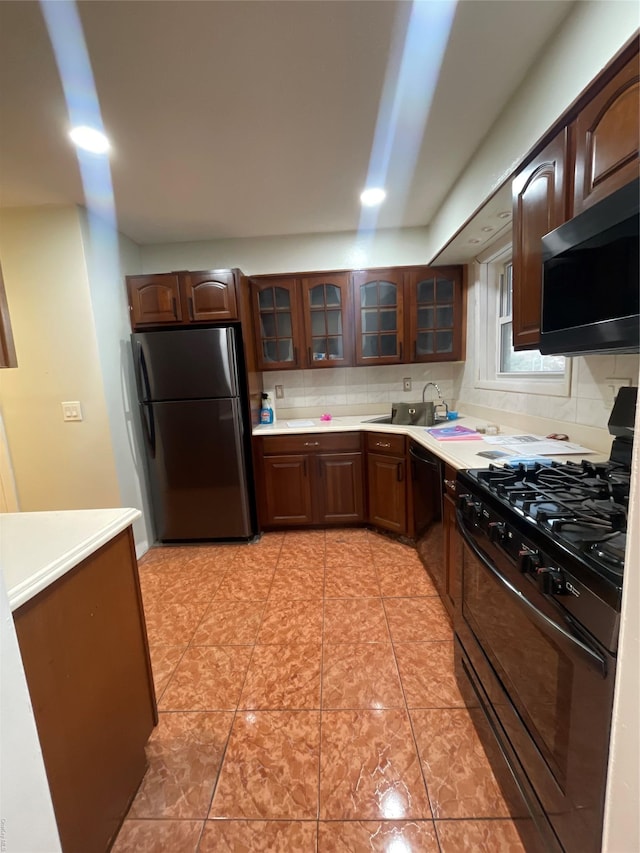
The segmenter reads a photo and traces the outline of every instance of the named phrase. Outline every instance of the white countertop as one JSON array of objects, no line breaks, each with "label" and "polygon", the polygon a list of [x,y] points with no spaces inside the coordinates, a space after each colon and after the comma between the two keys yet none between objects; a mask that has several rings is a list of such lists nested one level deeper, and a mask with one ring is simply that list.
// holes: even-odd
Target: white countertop
[{"label": "white countertop", "polygon": [[140,510],[129,508],[11,513],[0,513],[0,563],[12,611],[18,608],[97,550],[141,516]]},{"label": "white countertop", "polygon": [[[286,420],[278,421],[271,425],[260,425],[253,428],[253,436],[281,435],[307,433],[359,431],[393,433],[406,435],[434,453],[455,469],[485,468],[493,461],[485,457],[478,456],[478,451],[499,450],[501,446],[480,440],[467,440],[441,441],[434,438],[428,433],[426,427],[365,423],[369,419],[377,415],[358,415],[345,417],[335,417],[330,421],[325,422],[316,417],[307,419],[313,421],[313,426],[287,426]],[[434,428],[459,425],[473,429],[486,423],[481,419],[462,415],[457,420],[434,424]],[[499,424],[500,435],[520,435],[527,432]],[[554,461],[581,460],[581,455],[553,456]],[[595,461],[605,458],[602,454],[597,453],[588,456]]]}]

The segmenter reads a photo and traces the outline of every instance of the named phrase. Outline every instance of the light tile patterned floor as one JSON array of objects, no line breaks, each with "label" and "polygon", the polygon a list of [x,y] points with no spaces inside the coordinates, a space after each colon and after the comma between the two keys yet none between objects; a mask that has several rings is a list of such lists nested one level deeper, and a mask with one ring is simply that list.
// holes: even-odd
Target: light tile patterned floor
[{"label": "light tile patterned floor", "polygon": [[400,849],[405,853],[521,853],[523,847],[471,721],[453,676],[452,628],[433,586],[413,549],[363,529],[266,534],[257,544],[153,548],[139,564],[160,718],[147,748],[149,769],[113,848],[114,853],[231,853],[258,851],[269,853],[389,853]]}]

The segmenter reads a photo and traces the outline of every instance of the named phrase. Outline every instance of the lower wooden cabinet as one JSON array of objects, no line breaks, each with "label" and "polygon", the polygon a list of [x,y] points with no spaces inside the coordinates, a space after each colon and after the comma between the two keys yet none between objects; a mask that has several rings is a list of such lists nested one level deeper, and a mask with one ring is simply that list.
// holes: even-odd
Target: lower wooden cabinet
[{"label": "lower wooden cabinet", "polygon": [[405,455],[405,437],[395,434],[367,433],[367,453],[368,499],[369,504],[368,521],[378,527],[399,534],[406,534],[408,530],[407,519],[407,479],[406,475],[407,465]]},{"label": "lower wooden cabinet", "polygon": [[445,486],[443,500],[444,562],[445,567],[444,588],[441,593],[442,600],[451,617],[453,617],[456,607],[460,605],[460,575],[461,555],[460,538],[456,525],[455,476],[455,471],[453,481],[445,475]]},{"label": "lower wooden cabinet", "polygon": [[321,525],[325,526],[362,523],[365,519],[364,507],[363,458],[360,433],[332,433],[321,435],[317,434],[272,436],[257,441],[256,454],[258,473],[258,500],[261,526],[265,528]]},{"label": "lower wooden cabinet", "polygon": [[145,745],[157,720],[157,713],[132,533],[129,527],[14,612],[15,624],[62,847],[65,853],[107,853],[147,769]]}]

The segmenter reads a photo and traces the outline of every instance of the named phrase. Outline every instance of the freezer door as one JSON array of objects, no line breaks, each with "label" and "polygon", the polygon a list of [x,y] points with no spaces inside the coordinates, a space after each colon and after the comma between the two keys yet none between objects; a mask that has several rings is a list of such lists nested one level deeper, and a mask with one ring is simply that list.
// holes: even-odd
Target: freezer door
[{"label": "freezer door", "polygon": [[169,330],[133,334],[132,339],[134,362],[136,366],[139,396],[141,401],[154,401],[219,398],[238,396],[235,329],[231,327],[201,329]]},{"label": "freezer door", "polygon": [[253,536],[242,435],[242,427],[238,399],[167,402],[142,404],[147,443],[151,490],[157,538],[162,541],[246,538]]}]

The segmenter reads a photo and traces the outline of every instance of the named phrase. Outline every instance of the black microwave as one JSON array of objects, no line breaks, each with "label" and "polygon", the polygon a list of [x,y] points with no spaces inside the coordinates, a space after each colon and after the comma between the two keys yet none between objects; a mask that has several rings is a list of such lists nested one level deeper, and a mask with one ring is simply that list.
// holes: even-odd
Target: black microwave
[{"label": "black microwave", "polygon": [[591,353],[640,352],[640,294],[639,249],[640,180],[635,180],[543,237],[542,242],[543,271],[541,317],[541,353],[572,356]]}]

